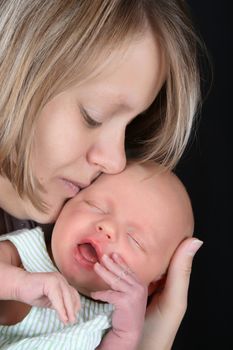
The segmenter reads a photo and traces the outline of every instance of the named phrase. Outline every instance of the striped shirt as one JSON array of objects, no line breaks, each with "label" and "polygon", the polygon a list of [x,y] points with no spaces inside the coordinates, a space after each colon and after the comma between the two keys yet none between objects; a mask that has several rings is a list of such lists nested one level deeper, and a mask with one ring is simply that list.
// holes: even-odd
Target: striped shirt
[{"label": "striped shirt", "polygon": [[[72,325],[64,325],[59,319],[55,310],[47,308],[32,307],[27,316],[20,322],[11,326],[0,326],[0,349],[24,350],[29,349],[41,349],[46,350],[50,349],[77,350],[94,350],[99,344],[103,336],[111,326],[111,317],[113,306],[109,304],[96,302],[81,295],[81,308],[78,313],[76,323]],[[0,241],[9,240],[15,245],[18,251],[25,269],[30,272],[53,272],[58,271],[48,255],[44,238],[44,234],[40,228],[36,227],[35,229],[26,229],[13,232],[13,233],[0,236]]]}]

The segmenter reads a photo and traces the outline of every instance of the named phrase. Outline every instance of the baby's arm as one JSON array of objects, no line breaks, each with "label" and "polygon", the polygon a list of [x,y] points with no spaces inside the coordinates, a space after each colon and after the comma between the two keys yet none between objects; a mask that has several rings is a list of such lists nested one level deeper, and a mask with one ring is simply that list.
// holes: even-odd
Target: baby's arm
[{"label": "baby's arm", "polygon": [[80,307],[80,301],[78,293],[73,287],[69,285],[65,278],[58,272],[40,273],[31,273],[24,270],[21,266],[21,261],[16,248],[10,241],[0,242],[0,279],[2,282],[0,290],[0,300],[16,300],[34,306],[55,308],[62,322],[66,323],[75,321],[76,317],[76,313]]},{"label": "baby's arm", "polygon": [[112,318],[112,328],[106,335],[97,349],[100,350],[117,350],[119,349],[136,350],[138,346],[142,333],[145,315],[148,291],[147,287],[139,282],[137,278],[118,255],[113,254],[112,258],[105,256],[102,259],[101,264],[96,263],[94,268],[97,273],[104,281],[110,285],[111,290],[95,292],[90,295],[95,299],[98,299],[113,304],[115,307]]}]

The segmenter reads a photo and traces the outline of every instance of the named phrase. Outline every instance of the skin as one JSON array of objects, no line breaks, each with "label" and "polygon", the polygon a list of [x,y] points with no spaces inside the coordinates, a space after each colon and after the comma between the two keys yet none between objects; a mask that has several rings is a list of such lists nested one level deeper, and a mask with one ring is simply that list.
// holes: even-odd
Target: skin
[{"label": "skin", "polygon": [[113,253],[118,253],[128,267],[144,285],[148,285],[150,290],[166,271],[171,257],[179,243],[185,238],[191,236],[193,231],[193,221],[191,205],[186,192],[178,179],[171,172],[159,173],[161,169],[154,165],[147,166],[131,165],[123,172],[114,176],[102,175],[90,187],[83,190],[79,195],[68,202],[63,209],[54,227],[51,246],[53,259],[60,272],[67,278],[68,282],[84,294],[89,295],[93,291],[109,289],[109,285],[96,274],[94,267],[96,260],[101,261],[104,254],[111,257]]},{"label": "skin", "polygon": [[[67,191],[57,178],[57,174],[61,175],[74,175],[74,181],[90,181],[96,177],[100,171],[112,172],[110,164],[116,158],[110,151],[111,149],[122,155],[123,134],[119,148],[119,140],[115,147],[109,148],[115,139],[109,137],[107,148],[97,147],[97,140],[99,145],[103,144],[104,134],[92,129],[86,132],[92,134],[89,139],[93,139],[92,150],[99,150],[100,159],[93,164],[90,160],[90,146],[86,147],[81,152],[79,147],[85,145],[81,142],[77,147],[78,137],[75,144],[71,144],[69,139],[65,139],[72,149],[78,150],[76,161],[70,160],[69,164],[62,161],[54,165],[52,157],[48,163],[44,157],[45,153],[49,157],[49,151],[52,146],[52,142],[58,142],[61,135],[62,126],[55,139],[49,138],[51,144],[48,149],[45,144],[42,151],[40,140],[40,136],[49,125],[53,132],[53,126],[48,122],[57,118],[51,112],[47,121],[43,115],[47,113],[43,110],[38,122],[41,126],[35,134],[37,141],[34,146],[34,159],[37,164],[32,164],[34,173],[41,172],[44,166],[47,170],[45,175],[39,177],[47,192],[42,198],[49,204],[49,211],[44,214],[35,209],[27,198],[20,198],[8,180],[0,176],[0,206],[9,213],[21,219],[31,219],[43,223],[54,221],[61,209],[66,199],[74,197],[71,193],[67,194]],[[172,259],[163,292],[160,296],[153,299],[146,313],[145,325],[141,342],[138,349],[157,350],[170,350],[181,321],[186,310],[187,296],[191,268],[193,257],[203,242],[190,238],[181,243]],[[133,87],[138,87],[138,93],[135,97],[138,102],[145,92],[149,96],[154,93],[154,98],[162,85],[166,71],[162,54],[156,41],[151,39],[151,35],[149,31],[142,41],[137,41],[138,49],[132,44],[139,55],[130,57],[128,50],[128,66],[122,71],[124,62],[116,59],[115,68],[120,63],[115,77],[117,82],[116,86],[111,78],[114,74],[113,70],[105,70],[98,78],[100,88],[106,86],[106,90],[100,90],[93,79],[93,93],[86,96],[90,102],[99,92],[103,108],[110,106],[109,101],[118,102],[120,97],[126,104]],[[78,120],[74,126],[78,135],[79,122],[84,121],[78,108],[75,112]],[[49,109],[53,112],[54,98],[45,106],[44,110]],[[142,71],[142,80],[147,77],[149,80],[146,85],[141,82],[138,74]],[[59,155],[56,148],[54,155],[56,160],[64,151],[59,148]],[[134,102],[134,114],[132,118],[140,112]],[[110,121],[118,114],[110,110]],[[96,105],[90,107],[94,110],[98,110],[99,98]],[[143,59],[138,64],[138,59],[145,52]],[[119,171],[123,168],[119,164],[120,156],[117,162]],[[86,169],[90,170],[88,179],[86,177]],[[151,90],[151,78],[155,89]],[[105,85],[106,78],[108,74],[108,85]],[[137,62],[135,72],[133,61]],[[64,119],[69,117],[65,111]],[[82,172],[81,165],[86,164]],[[133,73],[129,79],[129,71]],[[132,78],[134,83],[129,84]],[[129,109],[126,114],[129,118]],[[149,76],[144,72],[149,71]],[[153,101],[152,97],[148,104]],[[102,124],[106,126],[106,121]],[[104,130],[102,126],[99,130]],[[119,85],[121,79],[121,87]]]},{"label": "skin", "polygon": [[[0,314],[0,320],[2,324],[15,324],[25,317],[30,309],[29,305],[44,306],[50,305],[56,309],[62,322],[75,321],[75,315],[80,305],[79,299],[76,290],[93,298],[111,303],[116,306],[112,322],[114,331],[110,333],[104,342],[109,349],[109,343],[118,344],[119,335],[123,343],[127,341],[129,334],[132,343],[131,335],[137,344],[143,325],[147,296],[155,287],[157,282],[166,271],[168,264],[173,253],[180,241],[192,235],[193,225],[192,209],[186,191],[176,176],[152,163],[143,166],[134,164],[129,165],[122,173],[110,176],[103,174],[89,187],[85,189],[77,196],[69,201],[64,207],[54,227],[51,245],[47,247],[51,257],[61,273],[28,273],[21,268],[21,261],[18,253],[14,245],[8,241],[0,243],[0,273],[6,282],[0,294],[2,310]],[[127,336],[122,338],[120,328]]]},{"label": "skin", "polygon": [[[154,282],[160,278],[176,247],[182,239],[191,235],[193,228],[193,220],[191,207],[187,194],[179,180],[172,174],[152,165],[145,168],[139,165],[131,165],[119,175],[102,175],[93,184],[67,203],[57,221],[53,232],[51,257],[62,273],[30,273],[22,269],[20,259],[16,249],[8,240],[0,244],[0,275],[5,282],[0,294],[2,310],[0,320],[2,324],[15,324],[25,317],[30,310],[30,305],[52,307],[57,311],[60,318],[65,323],[74,322],[80,305],[77,289],[95,299],[113,304],[115,308],[112,317],[112,328],[103,339],[98,349],[117,349],[121,347],[135,350],[147,344],[151,350],[153,345],[151,336],[147,337],[155,326],[154,315],[160,329],[165,333],[169,324],[169,336],[164,340],[160,333],[153,339],[158,339],[158,349],[169,349],[184,311],[177,311],[174,318],[170,318],[169,295],[173,288],[167,289],[174,275],[173,270],[179,266],[179,259],[182,255],[175,255],[173,264],[169,271],[166,284],[162,295],[158,291],[147,309],[147,315],[144,329],[144,320],[149,282],[149,292],[153,290]],[[187,281],[180,279],[175,286],[176,291],[186,296]],[[187,261],[191,264],[191,259],[201,242],[196,240],[189,248]],[[98,251],[98,260],[93,248],[81,248],[84,242],[89,242]],[[185,243],[180,245],[179,250],[187,248],[187,238]]]},{"label": "skin", "polygon": [[[123,57],[116,54],[113,60],[104,67],[103,71],[94,78],[90,78],[80,85],[74,86],[56,96],[45,105],[37,122],[32,153],[32,169],[43,188],[42,199],[48,204],[48,212],[44,214],[36,209],[27,198],[20,198],[8,180],[1,177],[0,182],[1,200],[0,204],[7,212],[21,219],[31,219],[41,223],[54,222],[66,200],[75,196],[81,187],[87,187],[100,173],[115,174],[123,170],[126,163],[124,144],[126,126],[139,114],[148,108],[156,97],[164,81],[166,71],[163,56],[158,44],[149,29],[142,38],[131,42]],[[84,116],[87,112],[94,121],[89,124]]]}]

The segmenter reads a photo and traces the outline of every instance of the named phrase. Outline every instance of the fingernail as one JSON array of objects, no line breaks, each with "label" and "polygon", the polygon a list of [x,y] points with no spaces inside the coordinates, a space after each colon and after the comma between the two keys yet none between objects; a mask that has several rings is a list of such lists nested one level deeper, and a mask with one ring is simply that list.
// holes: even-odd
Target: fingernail
[{"label": "fingernail", "polygon": [[197,239],[193,241],[189,249],[188,254],[192,256],[194,256],[201,246],[202,246],[203,242],[203,241]]},{"label": "fingernail", "polygon": [[68,324],[68,320],[69,322],[68,317],[65,317],[63,320],[64,324]]},{"label": "fingernail", "polygon": [[121,263],[123,262],[123,260],[120,256],[119,254],[114,252],[112,255],[113,258],[116,262]]},{"label": "fingernail", "polygon": [[109,261],[110,259],[108,255],[104,254],[103,253],[102,259],[105,261]]},{"label": "fingernail", "polygon": [[72,325],[76,322],[76,318],[74,316],[70,319],[69,324]]},{"label": "fingernail", "polygon": [[99,262],[97,262],[94,264],[94,268],[97,268],[97,270],[100,266]]}]

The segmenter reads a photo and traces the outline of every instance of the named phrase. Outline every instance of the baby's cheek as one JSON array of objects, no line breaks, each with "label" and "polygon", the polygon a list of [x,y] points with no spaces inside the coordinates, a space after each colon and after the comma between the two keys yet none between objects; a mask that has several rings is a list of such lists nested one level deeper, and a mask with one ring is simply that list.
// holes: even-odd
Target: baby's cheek
[{"label": "baby's cheek", "polygon": [[148,259],[149,260],[145,259],[146,260],[137,265],[136,270],[135,272],[141,282],[146,285],[149,285],[151,281],[155,280],[155,276],[156,277],[158,273],[158,269],[156,263],[157,262],[152,262]]},{"label": "baby's cheek", "polygon": [[142,283],[147,283],[148,279],[147,272],[147,262],[145,262],[141,263],[137,261],[136,263],[131,263],[129,267],[130,269]]}]

